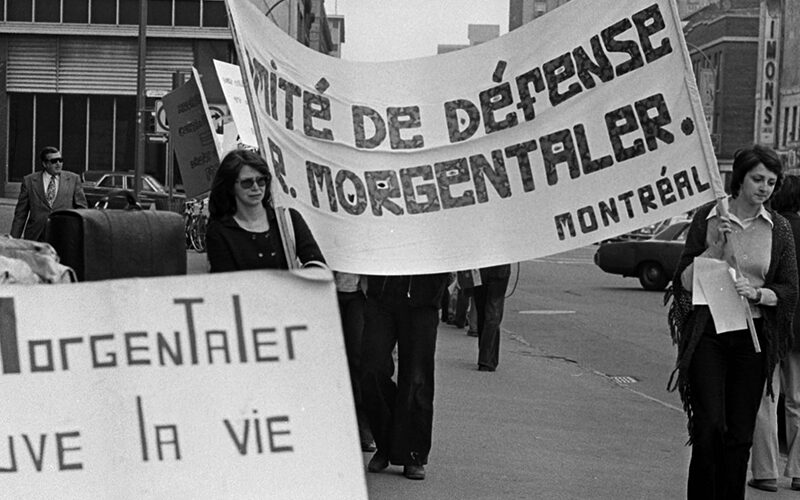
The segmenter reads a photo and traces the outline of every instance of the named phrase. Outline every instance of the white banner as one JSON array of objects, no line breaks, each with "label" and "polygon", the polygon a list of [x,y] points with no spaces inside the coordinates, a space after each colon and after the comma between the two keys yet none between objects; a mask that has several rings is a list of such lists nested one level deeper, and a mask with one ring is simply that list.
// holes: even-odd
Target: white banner
[{"label": "white banner", "polygon": [[669,0],[603,1],[573,0],[551,13],[497,39],[461,51],[415,60],[381,63],[346,62],[307,49],[282,32],[249,2],[227,2],[261,147],[274,172],[273,189],[276,204],[295,207],[305,216],[332,268],[348,272],[386,274],[439,272],[525,260],[582,246],[691,210],[723,191],[675,5]]},{"label": "white banner", "polygon": [[330,272],[297,272],[255,271],[201,276],[119,280],[63,285],[7,287],[0,295],[0,479],[3,498],[47,499],[58,498],[152,499],[367,498],[352,396],[334,286]]}]

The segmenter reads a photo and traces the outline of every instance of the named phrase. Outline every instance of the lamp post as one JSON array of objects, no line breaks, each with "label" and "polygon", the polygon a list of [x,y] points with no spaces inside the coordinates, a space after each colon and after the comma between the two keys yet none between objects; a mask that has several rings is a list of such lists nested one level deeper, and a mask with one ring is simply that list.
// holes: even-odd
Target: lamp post
[{"label": "lamp post", "polygon": [[137,80],[136,141],[134,167],[134,195],[138,198],[140,191],[140,187],[145,168],[144,163],[146,132],[145,128],[146,98],[146,36],[147,14],[147,0],[139,0],[140,17],[139,22],[138,51]]}]

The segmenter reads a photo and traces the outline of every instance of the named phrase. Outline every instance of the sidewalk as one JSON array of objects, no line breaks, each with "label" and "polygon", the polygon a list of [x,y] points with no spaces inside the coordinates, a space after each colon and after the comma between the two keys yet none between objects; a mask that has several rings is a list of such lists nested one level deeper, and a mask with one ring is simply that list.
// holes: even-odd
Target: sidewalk
[{"label": "sidewalk", "polygon": [[[440,325],[438,332],[433,443],[425,481],[412,481],[402,477],[402,467],[391,466],[381,474],[365,473],[370,498],[379,500],[428,499],[672,499],[684,497],[689,450],[684,444],[687,438],[684,412],[660,403],[570,362],[548,358],[511,332],[503,331],[500,365],[497,372],[477,372],[477,340],[452,326]],[[206,255],[188,251],[188,273],[205,273]],[[364,467],[372,454],[364,453]]]},{"label": "sidewalk", "polygon": [[[426,481],[416,482],[403,478],[400,467],[392,467],[382,474],[367,474],[369,497],[377,499],[524,499],[673,499],[685,497],[685,484],[689,450],[684,444],[686,440],[685,419],[683,413],[616,384],[610,380],[566,361],[544,357],[534,346],[525,345],[510,332],[504,330],[501,346],[501,362],[497,372],[477,372],[475,359],[477,355],[476,339],[451,326],[444,325],[439,328],[437,352],[434,439]],[[364,454],[365,464],[370,454]]]}]

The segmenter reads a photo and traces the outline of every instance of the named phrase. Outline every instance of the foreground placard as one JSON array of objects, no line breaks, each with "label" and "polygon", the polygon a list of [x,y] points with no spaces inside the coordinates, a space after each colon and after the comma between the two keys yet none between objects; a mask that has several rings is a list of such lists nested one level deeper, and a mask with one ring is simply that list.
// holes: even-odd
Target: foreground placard
[{"label": "foreground placard", "polygon": [[284,34],[249,1],[227,1],[231,23],[261,149],[275,174],[273,194],[276,204],[294,207],[304,215],[333,269],[360,273],[393,274],[440,272],[525,260],[590,244],[689,211],[723,192],[677,10],[672,0],[574,0],[506,35],[477,46],[442,55],[406,61],[369,63],[341,60],[312,51]]},{"label": "foreground placard", "polygon": [[204,276],[122,280],[66,285],[9,287],[0,291],[0,480],[3,498],[189,498],[331,498],[366,499],[366,489],[334,286],[329,273],[256,271]]}]

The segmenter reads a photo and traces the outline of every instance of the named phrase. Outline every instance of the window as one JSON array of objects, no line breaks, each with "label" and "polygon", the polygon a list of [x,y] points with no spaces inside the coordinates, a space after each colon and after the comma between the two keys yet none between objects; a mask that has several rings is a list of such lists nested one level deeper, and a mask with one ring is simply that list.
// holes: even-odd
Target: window
[{"label": "window", "polygon": [[147,15],[147,24],[149,25],[172,26],[172,0],[148,0]]},{"label": "window", "polygon": [[20,182],[24,176],[34,171],[33,144],[33,94],[9,93],[9,165],[8,180],[14,182]]},{"label": "window", "polygon": [[[88,0],[71,0],[64,2],[63,22],[68,23],[88,23],[89,19],[89,7]],[[94,2],[93,4],[103,3],[105,2]]]},{"label": "window", "polygon": [[175,0],[175,26],[200,26],[200,0]]},{"label": "window", "polygon": [[32,0],[8,0],[7,11],[8,21],[25,21],[30,22],[32,14]]},{"label": "window", "polygon": [[60,4],[61,0],[35,0],[35,22],[60,22]]},{"label": "window", "polygon": [[[0,0],[0,21],[62,23],[77,23],[139,25],[139,0]],[[227,27],[227,12],[223,0],[147,0],[147,24],[151,26],[186,26]]]},{"label": "window", "polygon": [[138,0],[119,0],[119,24],[139,24],[139,15]]},{"label": "window", "polygon": [[63,108],[64,126],[62,132],[62,153],[65,159],[64,168],[76,172],[83,172],[86,168],[86,139],[87,135],[86,131],[87,119],[87,97],[83,95],[63,95]]},{"label": "window", "polygon": [[34,137],[35,141],[34,151],[38,152],[43,148],[47,146],[52,146],[60,148],[61,103],[59,96],[55,94],[37,94],[35,100],[35,111],[36,121]]},{"label": "window", "polygon": [[91,23],[100,24],[116,24],[117,20],[116,11],[116,2],[103,2],[93,1],[91,7]]},{"label": "window", "polygon": [[227,12],[223,0],[203,0],[203,27],[228,27],[227,18]]},{"label": "window", "polygon": [[88,133],[89,143],[88,169],[95,170],[112,170],[113,166],[113,133],[114,129],[113,114],[113,104],[114,98],[109,96],[92,96],[89,101],[90,115],[90,121]]},{"label": "window", "polygon": [[118,175],[107,175],[101,179],[101,180],[98,184],[99,187],[116,188],[123,188],[123,177]]},{"label": "window", "polygon": [[116,126],[115,149],[115,170],[134,170],[134,153],[136,146],[136,97],[132,96],[121,96],[116,98]]}]

